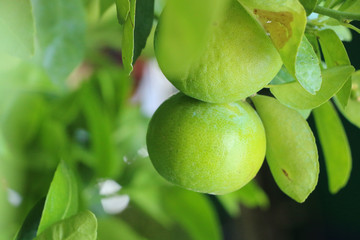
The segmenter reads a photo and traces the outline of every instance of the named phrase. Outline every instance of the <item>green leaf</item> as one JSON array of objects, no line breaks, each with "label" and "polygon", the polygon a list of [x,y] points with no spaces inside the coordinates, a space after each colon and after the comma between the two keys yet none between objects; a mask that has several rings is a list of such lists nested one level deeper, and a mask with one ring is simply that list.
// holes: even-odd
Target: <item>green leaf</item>
[{"label": "green leaf", "polygon": [[313,11],[315,8],[317,4],[317,0],[299,0],[301,4],[302,4],[306,11],[307,15],[310,15]]},{"label": "green leaf", "polygon": [[300,109],[312,109],[317,107],[329,100],[333,96],[338,92],[349,78],[354,70],[353,66],[340,66],[327,69],[322,72],[323,82],[321,88],[316,95],[313,95],[304,90],[301,85],[297,82],[287,84],[279,85],[275,85],[271,86],[271,91],[274,96],[282,103],[293,108]]},{"label": "green leaf", "polygon": [[360,71],[358,71],[354,73],[353,72],[352,79],[351,94],[348,103],[348,105],[344,108],[342,104],[341,105],[337,99],[336,100],[338,101],[335,101],[338,107],[342,113],[349,121],[355,125],[360,128]]},{"label": "green leaf", "polygon": [[[306,37],[309,42],[312,46],[316,55],[317,56],[320,61],[321,59],[321,55],[320,48],[317,37],[315,35],[311,34],[306,34]],[[322,64],[320,64],[320,69],[322,66]]]},{"label": "green leaf", "polygon": [[15,239],[18,240],[31,240],[35,238],[36,237],[38,228],[42,214],[43,209],[45,202],[45,198],[42,198],[42,199],[38,201],[28,214],[25,219]]},{"label": "green leaf", "polygon": [[267,144],[266,159],[272,174],[277,184],[283,192],[298,202],[304,202],[308,196],[314,189],[318,180],[319,169],[317,148],[313,134],[307,122],[298,112],[283,105],[274,98],[258,95],[252,98],[252,99],[263,123],[265,128]]},{"label": "green leaf", "polygon": [[346,0],[348,1],[343,1],[343,2],[339,9],[337,10],[341,11],[344,11],[350,8],[351,6],[357,2],[359,1],[357,0]]},{"label": "green leaf", "polygon": [[[311,58],[312,55],[307,43],[303,38],[306,22],[306,13],[302,5],[296,0],[238,0],[263,26],[268,33],[275,46],[278,50],[285,66],[294,77],[300,78],[299,81],[302,82],[306,81],[306,73],[309,69],[302,65],[303,64],[308,65],[309,64],[300,60],[307,58]],[[310,52],[311,55],[307,55],[303,52],[298,55],[298,52],[302,43],[302,51]],[[311,71],[315,73],[316,67],[315,65],[311,65]],[[315,83],[314,88],[308,89],[316,91],[317,83]],[[310,62],[313,63],[314,59]]]},{"label": "green leaf", "polygon": [[116,5],[117,13],[118,22],[123,25],[128,17],[130,10],[130,0],[115,0]]},{"label": "green leaf", "polygon": [[320,89],[322,82],[321,71],[318,58],[312,46],[304,35],[299,47],[296,59],[295,68],[295,75],[298,81],[304,89],[306,89],[310,93],[314,95]]},{"label": "green leaf", "polygon": [[100,16],[101,16],[109,9],[112,4],[114,4],[114,1],[117,1],[115,0],[100,0]]},{"label": "green leaf", "polygon": [[[126,20],[124,24],[122,44],[122,57],[125,71],[130,74],[133,69],[133,65],[138,57],[139,57],[142,50],[145,47],[147,38],[150,34],[153,22],[154,12],[154,0],[130,0],[130,11]],[[118,15],[121,9],[120,17],[124,17],[123,13],[127,11],[119,7],[124,5],[118,5]]]},{"label": "green leaf", "polygon": [[95,216],[91,211],[86,210],[75,215],[69,218],[63,220],[54,224],[41,233],[35,240],[65,240],[63,239],[70,240],[95,240],[97,237],[97,221]]},{"label": "green leaf", "polygon": [[58,166],[48,192],[41,219],[37,234],[41,234],[43,231],[56,222],[60,221],[77,213],[78,211],[78,202],[79,200],[77,182],[75,177],[73,173],[63,160],[61,161]]},{"label": "green leaf", "polygon": [[66,78],[83,59],[85,48],[85,16],[82,1],[80,0],[55,0],[51,1],[45,0],[31,0],[35,20],[37,47],[37,56],[38,60],[45,69],[52,80],[57,83],[63,83]]},{"label": "green leaf", "polygon": [[357,13],[359,13],[360,15],[360,2],[357,0],[347,0],[349,1],[345,2],[344,7],[341,8],[341,11],[345,10],[346,7],[346,12]]},{"label": "green leaf", "polygon": [[303,109],[305,110],[299,109],[295,109],[305,120],[310,116],[312,109]]},{"label": "green leaf", "polygon": [[330,192],[334,194],[346,185],[350,176],[352,165],[351,151],[345,131],[341,121],[337,114],[335,109],[330,101],[313,110],[316,126],[323,151],[325,158],[327,172]]},{"label": "green leaf", "polygon": [[228,194],[224,195],[218,195],[216,196],[221,204],[229,215],[234,218],[238,216],[240,216],[241,211],[240,206],[240,204],[235,194]]},{"label": "green leaf", "polygon": [[82,91],[81,101],[83,113],[86,119],[86,123],[90,134],[91,146],[92,153],[94,157],[94,161],[91,166],[95,169],[99,177],[112,177],[117,175],[121,169],[121,162],[116,156],[114,140],[112,135],[113,127],[113,123],[107,111],[103,107],[96,91],[96,87],[91,82],[88,84],[83,86]]},{"label": "green leaf", "polygon": [[164,203],[168,213],[185,229],[194,240],[201,240],[206,239],[210,240],[221,239],[220,225],[217,218],[215,210],[205,195],[185,190],[178,188],[173,188],[168,190],[166,195],[164,197]]},{"label": "green leaf", "polygon": [[[331,29],[327,29],[318,32],[317,34],[325,61],[328,68],[336,66],[351,65],[348,55],[344,46],[339,38],[334,31],[330,30]],[[351,78],[344,84],[344,85],[341,89],[336,95],[339,101],[344,108],[346,106],[350,95],[351,87]]]},{"label": "green leaf", "polygon": [[234,192],[241,203],[247,207],[250,208],[261,207],[259,208],[265,209],[269,207],[269,200],[266,194],[263,190],[255,181],[251,181],[250,183],[236,192]]},{"label": "green leaf", "polygon": [[98,240],[116,240],[120,239],[133,240],[145,240],[145,238],[141,236],[125,222],[118,218],[111,217],[113,218],[102,218],[98,219]]},{"label": "green leaf", "polygon": [[282,67],[278,73],[274,78],[269,84],[270,85],[275,85],[288,83],[295,82],[296,80],[288,71],[285,67],[286,66],[282,66]]},{"label": "green leaf", "polygon": [[345,48],[343,44],[339,38],[333,30],[329,29],[326,29],[321,31],[317,32],[317,36],[319,40],[321,48],[325,61],[326,64],[328,68],[334,67],[336,66],[351,65],[348,55]]},{"label": "green leaf", "polygon": [[254,180],[253,180],[239,190],[225,195],[218,195],[217,197],[222,204],[231,216],[235,217],[235,216],[239,215],[240,211],[239,203],[241,203],[247,207],[250,208],[261,207],[259,208],[265,209],[269,207],[269,200],[265,192],[258,186]]},{"label": "green leaf", "polygon": [[336,98],[343,107],[346,107],[348,103],[350,97],[352,84],[352,79],[350,76],[343,86],[338,92],[335,96]]},{"label": "green leaf", "polygon": [[154,11],[155,15],[159,16],[163,10],[166,4],[167,0],[155,0],[154,5]]},{"label": "green leaf", "polygon": [[30,0],[14,1],[4,0],[0,0],[0,51],[8,53],[15,56],[26,58],[32,56],[34,53],[34,22],[32,13],[32,9],[30,4]]},{"label": "green leaf", "polygon": [[349,28],[346,27],[341,25],[337,25],[333,26],[324,26],[328,29],[330,29],[334,31],[337,35],[341,41],[345,41],[349,42],[352,41],[352,34]]}]

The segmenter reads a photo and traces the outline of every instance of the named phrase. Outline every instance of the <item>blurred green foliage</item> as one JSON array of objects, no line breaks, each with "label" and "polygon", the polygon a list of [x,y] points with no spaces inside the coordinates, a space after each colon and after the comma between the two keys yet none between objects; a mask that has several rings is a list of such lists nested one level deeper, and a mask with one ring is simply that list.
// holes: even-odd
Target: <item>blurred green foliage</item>
[{"label": "blurred green foliage", "polygon": [[[93,229],[94,223],[82,210],[90,209],[98,219],[98,239],[221,239],[222,235],[219,220],[213,204],[207,195],[190,192],[171,185],[158,176],[146,155],[145,136],[149,119],[141,113],[139,104],[130,100],[136,90],[133,77],[123,70],[121,63],[122,27],[116,20],[116,8],[112,1],[87,0],[49,2],[40,0],[24,1],[33,8],[31,12],[26,14],[28,21],[8,22],[20,29],[15,37],[32,36],[35,41],[27,42],[25,56],[16,54],[17,42],[8,41],[12,46],[0,53],[0,168],[0,239],[11,239],[17,234],[17,239],[31,239],[37,235],[39,239],[45,239],[52,234],[71,234],[72,228],[67,228],[72,224],[77,224],[85,219]],[[110,196],[100,195],[98,183],[106,179],[113,179],[121,185],[121,190],[112,196],[129,196],[129,205],[122,213],[110,214],[103,209],[102,200]],[[268,201],[261,189],[256,188],[227,199],[225,203],[236,207],[243,197],[249,206],[267,205]],[[154,27],[144,51],[144,56],[153,57],[151,42],[154,32]],[[136,59],[145,43],[143,35],[139,43],[134,44],[141,49],[134,49]],[[165,1],[155,1],[155,14],[159,14]],[[9,199],[9,191],[15,192],[19,202]],[[9,10],[22,7],[14,3],[7,6]],[[34,24],[35,31],[30,28],[26,31],[28,24]],[[229,210],[235,216],[239,210]],[[77,235],[81,239],[91,239],[83,236]],[[257,200],[250,200],[253,193]],[[135,42],[137,37],[135,28]]]}]

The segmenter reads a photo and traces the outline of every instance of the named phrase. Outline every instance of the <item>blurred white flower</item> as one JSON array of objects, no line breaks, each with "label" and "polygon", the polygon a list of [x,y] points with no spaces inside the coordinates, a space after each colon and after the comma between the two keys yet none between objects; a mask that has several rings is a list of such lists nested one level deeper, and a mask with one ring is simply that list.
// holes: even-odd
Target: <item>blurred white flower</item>
[{"label": "blurred white flower", "polygon": [[101,201],[104,211],[109,214],[116,214],[122,212],[128,206],[130,199],[131,198],[127,195],[117,195],[109,197],[108,197],[101,199]]},{"label": "blurred white flower", "polygon": [[11,205],[15,206],[19,206],[21,204],[22,200],[22,199],[21,195],[17,192],[9,188],[7,190],[8,196],[8,200]]},{"label": "blurred white flower", "polygon": [[141,103],[141,109],[144,115],[151,117],[155,111],[161,104],[164,101],[170,96],[177,92],[176,88],[168,81],[161,71],[155,59],[151,59],[145,63],[143,76],[140,82],[140,84],[136,92],[133,97],[133,101]]},{"label": "blurred white flower", "polygon": [[100,189],[99,191],[100,195],[109,195],[117,193],[121,188],[121,184],[120,186],[116,181],[109,179],[107,180],[105,180],[98,183]]}]

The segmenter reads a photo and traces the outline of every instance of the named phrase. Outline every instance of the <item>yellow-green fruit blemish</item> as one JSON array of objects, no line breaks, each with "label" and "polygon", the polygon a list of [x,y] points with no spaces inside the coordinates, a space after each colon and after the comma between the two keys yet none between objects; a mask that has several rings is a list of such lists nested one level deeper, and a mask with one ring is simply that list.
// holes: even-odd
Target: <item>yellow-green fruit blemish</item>
[{"label": "yellow-green fruit blemish", "polygon": [[[172,51],[167,47],[168,35],[176,36],[177,28],[163,27],[160,19],[155,38],[155,52],[160,67],[167,78],[174,86],[187,95],[200,100],[213,103],[226,103],[241,100],[257,92],[270,82],[281,68],[282,62],[279,54],[264,30],[256,20],[252,18],[242,5],[233,0],[227,9],[211,26],[209,36],[203,48],[197,56],[189,59],[182,59],[181,72],[175,67],[171,66]],[[174,31],[170,35],[167,31]],[[180,51],[183,46],[179,46]]]},{"label": "yellow-green fruit blemish", "polygon": [[200,101],[186,96],[182,93],[178,93],[170,98],[161,105],[155,113],[150,122],[147,134],[147,145],[150,158],[156,170],[167,180],[177,185],[194,191],[212,194],[225,194],[237,190],[254,178],[263,163],[266,147],[265,132],[261,121],[254,109],[248,103],[240,102],[225,104],[213,104]]}]

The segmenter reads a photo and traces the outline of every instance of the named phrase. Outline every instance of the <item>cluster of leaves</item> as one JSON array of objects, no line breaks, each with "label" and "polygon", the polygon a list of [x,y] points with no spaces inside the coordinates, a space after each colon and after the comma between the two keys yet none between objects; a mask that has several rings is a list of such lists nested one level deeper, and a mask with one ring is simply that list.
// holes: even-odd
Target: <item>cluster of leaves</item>
[{"label": "cluster of leaves", "polygon": [[[0,239],[8,239],[17,232],[16,239],[104,239],[147,239],[221,239],[221,231],[214,207],[207,196],[183,190],[168,184],[155,173],[147,158],[137,151],[145,146],[145,135],[148,119],[141,114],[137,106],[130,104],[128,100],[133,90],[130,74],[140,54],[153,56],[151,43],[156,21],[164,5],[164,1],[138,0],[34,0],[14,1],[0,0],[0,61],[5,64],[0,65],[0,107],[1,121],[0,148]],[[336,193],[347,183],[351,168],[351,155],[345,132],[330,98],[348,120],[360,127],[358,83],[360,85],[360,74],[353,69],[341,41],[352,39],[348,28],[358,31],[350,22],[360,14],[360,1],[300,1],[303,6],[296,0],[281,1],[239,0],[270,35],[284,62],[284,67],[268,86],[274,98],[256,96],[251,99],[264,123],[268,140],[267,160],[276,182],[285,193],[299,202],[304,201],[316,185],[318,173],[317,147],[306,119],[313,111],[326,160],[330,191]],[[202,35],[222,4],[222,0],[197,0],[172,1],[169,24],[175,21],[184,38],[168,40],[169,48],[173,50],[174,58],[180,61],[184,53],[176,47],[178,40],[187,43],[190,52],[203,42]],[[239,191],[217,198],[231,216],[239,213],[239,202],[249,207],[266,207],[269,203],[265,194],[254,181]],[[121,184],[122,188],[119,193],[130,197],[130,207],[120,214],[111,216],[102,209],[101,200],[105,198],[99,194],[97,182],[102,179],[112,178]],[[7,199],[10,190],[16,190],[24,199],[19,206],[11,205]],[[118,59],[113,54],[121,51],[123,69],[117,63]],[[189,21],[178,22],[177,17],[185,15]],[[305,17],[314,11],[321,14],[316,17]],[[291,13],[281,18],[273,12]]]},{"label": "cluster of leaves", "polygon": [[[286,51],[286,45],[291,43],[290,39],[279,52],[284,62],[284,66],[268,86],[276,100],[259,96],[252,98],[256,108],[263,121],[267,134],[268,149],[266,155],[267,161],[276,182],[282,191],[297,201],[303,202],[316,186],[319,170],[317,148],[313,135],[305,120],[313,112],[321,145],[324,153],[330,192],[336,193],[345,186],[350,176],[352,163],[351,153],[346,134],[334,106],[333,101],[345,117],[359,127],[354,109],[360,105],[356,96],[358,81],[357,74],[352,67],[346,51],[341,40],[351,40],[351,34],[348,28],[358,31],[355,26],[349,25],[352,19],[358,19],[358,15],[350,12],[359,12],[359,1],[301,1],[309,18],[301,21],[296,26],[303,29],[298,36],[292,35],[297,47]],[[265,23],[264,27],[270,34],[270,38],[274,28],[267,27]],[[291,51],[296,57],[290,61],[287,57]],[[272,38],[274,43],[278,40]]]}]

